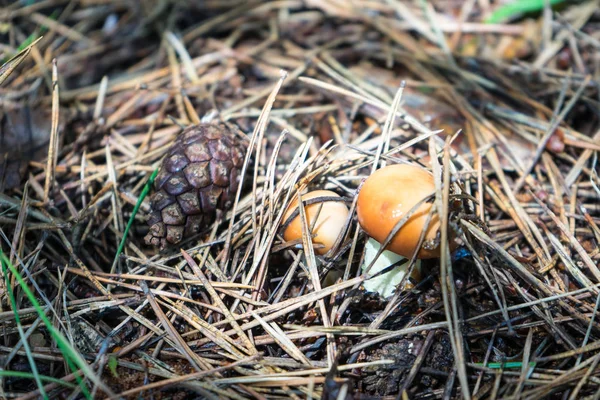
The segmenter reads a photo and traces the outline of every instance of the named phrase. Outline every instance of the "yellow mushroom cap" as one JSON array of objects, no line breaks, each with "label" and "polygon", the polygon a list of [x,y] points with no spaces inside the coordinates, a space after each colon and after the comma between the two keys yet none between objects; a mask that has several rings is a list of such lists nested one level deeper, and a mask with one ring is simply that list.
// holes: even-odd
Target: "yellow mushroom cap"
[{"label": "yellow mushroom cap", "polygon": [[[315,248],[315,253],[322,255],[326,254],[333,246],[341,233],[348,217],[349,211],[344,202],[340,201],[319,201],[304,207],[308,226],[314,226],[312,234],[316,235],[313,238],[313,244],[323,245],[323,247]],[[286,241],[298,240],[302,238],[302,224],[300,215],[297,215],[289,224],[285,229],[283,236]],[[341,197],[334,192],[327,190],[316,190],[302,195],[302,201],[323,197]],[[298,207],[298,203],[297,198],[292,201],[285,214],[283,219],[284,223],[294,212]],[[314,223],[316,217],[316,223]]]},{"label": "yellow mushroom cap", "polygon": [[[429,195],[433,193],[435,188],[433,176],[430,172],[420,167],[402,164],[387,166],[376,171],[365,181],[359,193],[357,203],[357,214],[360,225],[369,235],[380,243],[383,243],[396,224],[419,202]],[[398,232],[386,248],[391,251],[407,258],[412,257],[432,206],[432,202],[422,203]],[[434,258],[439,257],[439,246],[434,244],[440,225],[438,215],[434,214],[431,220],[421,249],[418,254],[418,258]]]}]

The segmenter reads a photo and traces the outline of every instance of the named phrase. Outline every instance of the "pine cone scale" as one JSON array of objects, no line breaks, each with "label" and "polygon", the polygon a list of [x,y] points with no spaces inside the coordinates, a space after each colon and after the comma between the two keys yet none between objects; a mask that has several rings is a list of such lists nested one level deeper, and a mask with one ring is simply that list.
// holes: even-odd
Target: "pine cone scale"
[{"label": "pine cone scale", "polygon": [[176,154],[165,160],[165,166],[168,172],[175,173],[180,171],[184,169],[189,163],[188,158],[184,155],[180,154]]},{"label": "pine cone scale", "polygon": [[211,184],[211,178],[209,170],[209,162],[199,162],[188,165],[184,171],[185,176],[188,181],[193,187],[198,189],[203,188]]},{"label": "pine cone scale", "polygon": [[210,166],[210,173],[213,184],[222,187],[229,187],[229,171],[231,171],[234,165],[230,162],[224,161],[218,161],[212,160]]},{"label": "pine cone scale", "polygon": [[169,225],[168,227],[167,225],[166,241],[170,243],[176,243],[180,242],[183,238],[184,228],[183,226],[175,226]]},{"label": "pine cone scale", "polygon": [[224,141],[217,141],[215,140],[208,143],[208,145],[213,158],[214,159],[222,161],[231,160],[231,153],[228,145]]},{"label": "pine cone scale", "polygon": [[183,173],[177,172],[169,179],[165,182],[164,187],[165,191],[172,196],[176,196],[186,192],[192,188],[188,181],[185,177]]},{"label": "pine cone scale", "polygon": [[189,145],[185,148],[185,154],[190,161],[194,163],[197,162],[209,161],[213,158],[206,145],[208,143],[205,141],[203,142],[199,142],[193,143]]},{"label": "pine cone scale", "polygon": [[153,210],[160,211],[169,205],[174,203],[176,200],[172,197],[167,194],[164,190],[160,190],[154,194],[151,200],[151,206]]},{"label": "pine cone scale", "polygon": [[185,223],[186,217],[178,203],[174,203],[164,208],[161,212],[162,220],[165,224],[170,225],[181,225]]},{"label": "pine cone scale", "polygon": [[214,213],[217,208],[219,199],[222,193],[222,189],[219,188],[213,185],[210,186],[210,187],[200,190],[200,194],[202,207],[204,213]]},{"label": "pine cone scale", "polygon": [[177,198],[180,206],[184,214],[188,215],[192,215],[201,214],[202,210],[198,196],[198,192],[195,190],[194,190],[184,193]]}]

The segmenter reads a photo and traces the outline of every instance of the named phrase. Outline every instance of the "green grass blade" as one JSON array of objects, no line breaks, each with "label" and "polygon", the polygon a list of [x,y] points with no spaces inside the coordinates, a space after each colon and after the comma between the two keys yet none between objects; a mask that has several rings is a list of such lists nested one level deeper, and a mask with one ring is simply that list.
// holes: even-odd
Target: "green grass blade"
[{"label": "green grass blade", "polygon": [[111,271],[113,270],[124,248],[126,241],[127,236],[134,221],[136,215],[143,201],[149,192],[158,173],[159,168],[156,168],[151,175],[148,180],[141,192],[137,202],[133,210],[123,234],[123,236],[121,240],[113,261]]},{"label": "green grass blade", "polygon": [[[70,369],[75,372],[81,369],[86,376],[96,382],[101,383],[98,379],[92,372],[87,364],[79,354],[73,349],[68,341],[51,323],[34,295],[17,269],[12,264],[0,248],[0,259],[3,265],[7,267],[14,276],[44,324],[57,344],[67,363]],[[80,376],[76,374],[76,378],[82,392],[87,399],[92,399],[92,396]]]},{"label": "green grass blade", "polygon": [[[488,363],[485,367],[492,369],[498,369],[503,368],[505,369],[522,368],[522,362],[506,362],[502,363],[496,362],[492,362],[494,363]],[[535,367],[536,363],[534,362],[530,362],[529,365],[531,367]],[[483,363],[477,363],[477,365],[482,365],[483,367]]]},{"label": "green grass blade", "polygon": [[[500,7],[494,11],[486,21],[488,23],[501,23],[528,12],[537,12],[543,10],[547,0],[516,0],[517,1],[512,2]],[[566,0],[548,0],[549,5],[558,5]]]},{"label": "green grass blade", "polygon": [[25,336],[17,310],[17,306],[13,291],[11,286],[6,264],[3,259],[0,259],[1,268],[5,278],[7,292],[15,318],[15,322],[25,350],[28,361],[32,371],[32,375],[37,385],[41,395],[45,399],[49,399],[44,389],[44,386],[42,382],[28,342]]},{"label": "green grass blade", "polygon": [[[33,373],[18,371],[0,370],[0,377],[8,377],[28,379],[33,379],[34,377]],[[37,375],[41,380],[49,383],[53,383],[57,384],[73,389],[77,387],[75,384],[61,380],[61,379],[43,375]]]},{"label": "green grass blade", "polygon": [[[31,33],[18,47],[16,50],[17,54],[22,51],[41,39],[42,36],[48,31],[48,27],[46,25],[42,25],[39,30],[39,31]],[[48,17],[53,20],[56,20],[59,14],[59,10],[56,10]],[[8,59],[8,57],[1,61],[6,62]]]},{"label": "green grass blade", "polygon": [[[42,36],[48,31],[48,27],[46,25],[42,25],[39,30],[39,32],[35,32],[29,35],[17,49],[17,53],[18,52],[24,49],[29,46],[35,41]],[[51,20],[56,20],[59,14],[59,10],[55,10],[48,18],[53,19]]]}]

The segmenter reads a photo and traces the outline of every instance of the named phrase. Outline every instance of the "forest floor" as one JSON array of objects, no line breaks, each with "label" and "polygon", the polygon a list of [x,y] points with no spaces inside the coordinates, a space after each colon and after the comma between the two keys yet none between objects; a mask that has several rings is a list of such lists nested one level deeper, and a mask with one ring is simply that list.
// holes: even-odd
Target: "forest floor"
[{"label": "forest floor", "polygon": [[[483,399],[600,398],[600,325],[596,317],[600,302],[600,184],[597,161],[600,144],[600,0],[589,1],[257,0],[196,1],[45,0],[12,2],[0,9],[0,320],[0,398],[261,399]],[[234,207],[219,214],[206,230],[162,250],[144,243],[150,206],[147,185],[174,140],[185,127],[203,122],[222,122],[241,129],[249,146]],[[419,165],[435,174],[435,189],[431,208],[442,224],[440,257],[419,261],[420,277],[407,274],[393,293],[385,298],[364,288],[372,276],[361,267],[367,236],[356,220],[356,196],[366,178],[383,163]],[[307,240],[283,240],[284,213],[302,191],[328,189],[342,197],[350,212],[337,243],[325,254]],[[310,228],[303,218],[305,239]]]}]

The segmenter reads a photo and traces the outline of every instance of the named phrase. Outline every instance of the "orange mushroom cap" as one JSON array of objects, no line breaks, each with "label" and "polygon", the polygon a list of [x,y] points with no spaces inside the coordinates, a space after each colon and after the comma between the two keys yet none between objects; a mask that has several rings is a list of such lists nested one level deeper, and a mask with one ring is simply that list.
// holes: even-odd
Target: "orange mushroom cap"
[{"label": "orange mushroom cap", "polygon": [[[312,243],[322,245],[323,247],[314,248],[316,253],[322,255],[326,254],[333,246],[341,233],[348,217],[349,211],[344,202],[340,201],[319,201],[304,207],[308,226],[314,226],[312,233],[314,235]],[[296,240],[302,238],[302,222],[299,214],[285,228],[283,236],[286,241]],[[327,190],[316,190],[302,195],[303,201],[321,197],[341,197],[334,192]],[[294,212],[298,207],[298,203],[297,198],[292,201],[285,214],[283,219],[284,223]],[[317,217],[316,224],[314,222]]]},{"label": "orange mushroom cap", "polygon": [[[398,164],[387,166],[376,171],[365,181],[359,193],[357,203],[357,214],[360,225],[369,235],[380,243],[383,243],[396,224],[419,202],[434,192],[435,188],[433,175],[423,168],[410,165]],[[412,257],[432,206],[432,202],[424,202],[416,210],[397,233],[385,249],[391,251],[407,258]],[[440,225],[438,215],[434,214],[429,224],[423,245],[417,256],[422,259],[439,257],[440,249],[436,242],[436,238]]]}]

